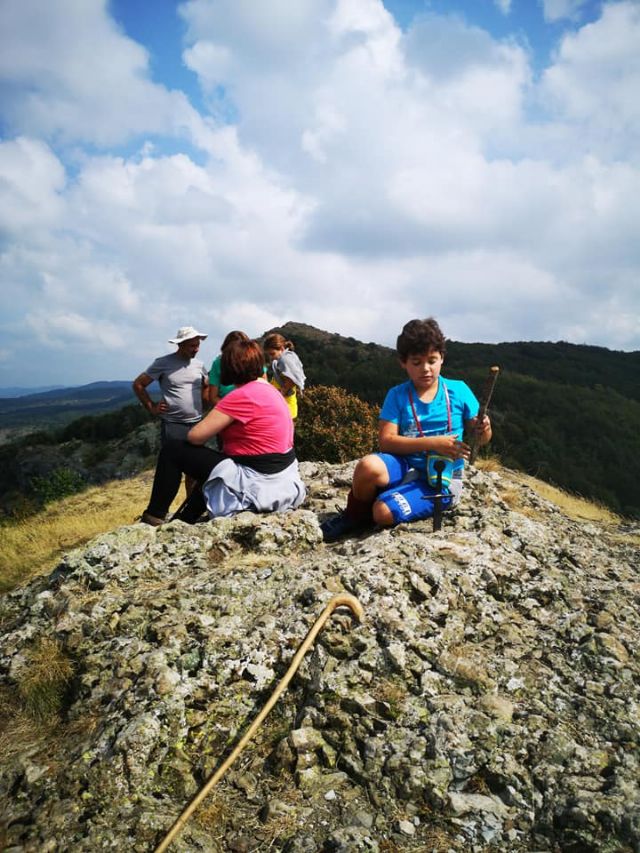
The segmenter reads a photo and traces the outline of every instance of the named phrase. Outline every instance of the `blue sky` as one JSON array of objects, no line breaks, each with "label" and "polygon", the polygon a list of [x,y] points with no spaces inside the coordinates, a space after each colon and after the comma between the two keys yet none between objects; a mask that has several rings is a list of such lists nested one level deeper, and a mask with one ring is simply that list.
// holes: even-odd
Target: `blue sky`
[{"label": "blue sky", "polygon": [[0,7],[0,386],[70,384],[135,376],[156,356],[171,349],[167,342],[180,325],[193,324],[210,334],[201,352],[209,362],[229,328],[242,328],[254,336],[289,319],[388,345],[410,317],[435,315],[449,337],[464,341],[565,340],[628,350],[640,348],[640,98],[640,3],[636,0],[468,0],[464,2],[389,0],[153,0],[4,0]]}]

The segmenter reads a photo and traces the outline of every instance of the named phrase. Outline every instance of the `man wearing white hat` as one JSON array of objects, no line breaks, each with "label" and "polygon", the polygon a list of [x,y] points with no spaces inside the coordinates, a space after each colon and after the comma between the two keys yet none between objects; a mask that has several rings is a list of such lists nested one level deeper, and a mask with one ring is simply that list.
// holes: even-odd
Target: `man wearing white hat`
[{"label": "man wearing white hat", "polygon": [[[208,384],[208,372],[203,362],[196,358],[202,340],[206,339],[207,335],[200,332],[190,325],[179,329],[175,338],[168,341],[178,346],[176,352],[155,359],[149,367],[133,381],[133,391],[146,409],[153,415],[161,418],[161,444],[170,439],[186,440],[189,429],[202,420],[204,395]],[[146,389],[153,381],[158,381],[163,395],[158,403],[153,402]],[[186,493],[190,494],[195,484],[194,479],[185,476]]]},{"label": "man wearing white hat", "polygon": [[[185,439],[190,428],[201,420],[203,415],[203,395],[208,382],[208,373],[202,361],[196,358],[202,340],[206,339],[207,335],[200,332],[190,325],[179,329],[176,337],[168,342],[177,345],[176,352],[158,358],[142,373],[133,381],[133,391],[146,409],[153,415],[161,418],[161,437],[162,443],[169,439]],[[147,392],[147,386],[158,380],[163,398],[155,404]]]}]

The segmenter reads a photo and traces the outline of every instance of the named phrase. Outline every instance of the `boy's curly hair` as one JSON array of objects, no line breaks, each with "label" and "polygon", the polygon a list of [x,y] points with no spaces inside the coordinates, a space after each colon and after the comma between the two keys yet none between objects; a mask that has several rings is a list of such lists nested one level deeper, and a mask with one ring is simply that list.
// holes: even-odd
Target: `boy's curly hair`
[{"label": "boy's curly hair", "polygon": [[436,320],[431,317],[426,319],[414,319],[406,323],[397,339],[396,350],[400,360],[404,362],[412,355],[418,355],[433,350],[438,351],[444,358],[446,351],[446,345],[445,338]]}]

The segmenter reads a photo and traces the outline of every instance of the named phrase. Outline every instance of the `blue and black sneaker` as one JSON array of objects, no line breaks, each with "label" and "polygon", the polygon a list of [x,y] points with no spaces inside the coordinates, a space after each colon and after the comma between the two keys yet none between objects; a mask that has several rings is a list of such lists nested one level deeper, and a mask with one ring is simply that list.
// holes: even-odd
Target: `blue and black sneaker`
[{"label": "blue and black sneaker", "polygon": [[322,522],[320,526],[323,534],[324,541],[328,543],[333,542],[342,537],[350,533],[358,532],[372,525],[371,521],[360,520],[350,515],[343,511],[339,514],[331,517]]}]

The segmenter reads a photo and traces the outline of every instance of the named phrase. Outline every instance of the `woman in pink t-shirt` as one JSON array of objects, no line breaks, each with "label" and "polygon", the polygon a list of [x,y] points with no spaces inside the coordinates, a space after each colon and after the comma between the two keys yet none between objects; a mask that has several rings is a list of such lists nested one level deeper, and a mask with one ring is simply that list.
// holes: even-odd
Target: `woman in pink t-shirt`
[{"label": "woman in pink t-shirt", "polygon": [[[261,348],[255,341],[236,341],[223,350],[221,364],[221,383],[237,385],[188,434],[188,441],[169,441],[160,451],[150,502],[141,520],[155,526],[162,524],[178,491],[183,471],[197,480],[199,487],[175,517],[188,522],[196,521],[207,509],[210,516],[229,515],[245,510],[260,511],[283,511],[300,506],[307,492],[300,478],[293,445],[293,422],[286,403],[278,391],[262,379],[264,358]],[[216,451],[202,445],[217,434],[222,442],[222,452]]]}]

